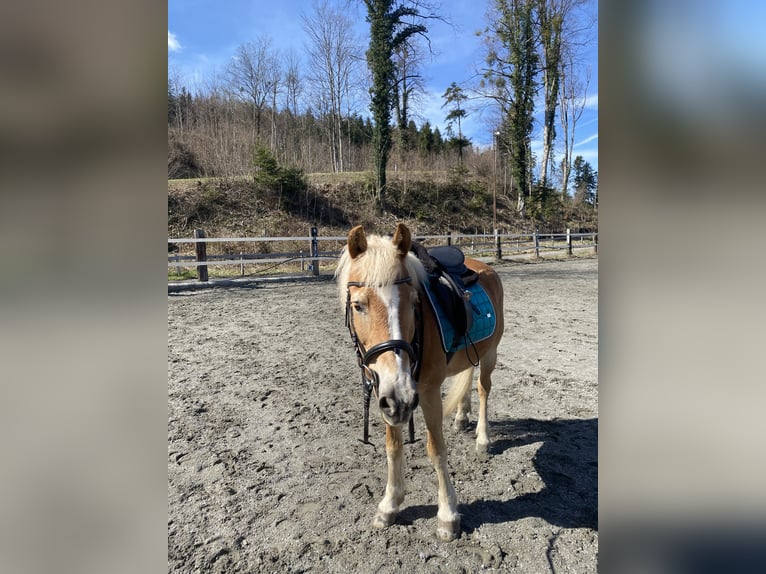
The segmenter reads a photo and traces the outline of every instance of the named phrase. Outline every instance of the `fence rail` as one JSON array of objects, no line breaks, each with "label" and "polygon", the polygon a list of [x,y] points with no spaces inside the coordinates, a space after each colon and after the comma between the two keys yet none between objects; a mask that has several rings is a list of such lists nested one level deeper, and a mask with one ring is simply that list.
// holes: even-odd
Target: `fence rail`
[{"label": "fence rail", "polygon": [[[330,236],[320,237],[316,228],[312,227],[309,236],[220,238],[206,237],[203,230],[196,229],[194,238],[168,238],[168,269],[175,268],[180,276],[183,268],[196,268],[198,281],[208,281],[208,266],[240,266],[240,275],[245,275],[246,266],[269,264],[271,268],[282,266],[296,266],[303,273],[318,275],[320,261],[336,261],[347,240],[347,236]],[[468,255],[474,257],[492,257],[497,260],[521,256],[539,258],[541,253],[563,251],[570,257],[575,250],[592,249],[595,254],[598,248],[598,233],[574,233],[567,229],[565,233],[487,234],[470,234],[450,233],[439,235],[415,235],[416,239],[428,247],[445,244],[458,246]],[[295,246],[304,244],[307,248],[290,251],[259,253],[232,252],[223,247],[223,253],[207,253],[207,247],[222,244],[258,243],[271,244],[277,242],[290,243]],[[178,244],[193,244],[195,253],[180,254]],[[326,249],[319,251],[320,241]]]}]

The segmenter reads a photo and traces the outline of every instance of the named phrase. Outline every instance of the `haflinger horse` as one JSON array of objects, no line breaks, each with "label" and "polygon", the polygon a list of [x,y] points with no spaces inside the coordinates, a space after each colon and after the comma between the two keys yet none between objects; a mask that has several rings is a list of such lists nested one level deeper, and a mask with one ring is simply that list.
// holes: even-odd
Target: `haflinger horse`
[{"label": "haflinger horse", "polygon": [[[386,447],[388,470],[385,494],[378,506],[373,522],[373,527],[384,528],[395,522],[405,496],[403,477],[403,426],[409,422],[414,410],[420,405],[427,428],[427,453],[435,469],[438,480],[437,535],[443,540],[453,540],[460,535],[460,515],[457,510],[457,497],[448,472],[447,452],[442,425],[443,417],[458,409],[454,425],[464,429],[470,407],[471,387],[475,365],[480,365],[478,392],[480,401],[476,431],[476,452],[483,459],[488,453],[487,399],[491,388],[491,375],[496,363],[496,353],[503,331],[502,284],[496,272],[489,266],[477,260],[465,259],[466,266],[478,274],[478,280],[493,303],[497,324],[491,336],[473,345],[471,352],[457,351],[449,360],[440,341],[436,319],[423,291],[426,273],[422,264],[410,250],[412,241],[410,230],[404,224],[398,224],[392,238],[366,234],[360,225],[350,231],[336,273],[340,298],[362,370],[362,377],[370,383],[386,428]],[[454,381],[442,406],[440,389],[445,378],[454,376]]]}]

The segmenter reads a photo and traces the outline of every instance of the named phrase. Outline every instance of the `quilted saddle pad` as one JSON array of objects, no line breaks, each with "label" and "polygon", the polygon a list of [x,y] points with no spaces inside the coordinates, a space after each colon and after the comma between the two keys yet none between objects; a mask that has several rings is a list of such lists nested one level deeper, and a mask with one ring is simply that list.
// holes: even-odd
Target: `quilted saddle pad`
[{"label": "quilted saddle pad", "polygon": [[496,317],[493,305],[484,288],[478,282],[466,289],[471,293],[470,304],[473,311],[473,324],[467,335],[459,339],[453,347],[455,329],[447,317],[447,313],[442,309],[428,281],[423,284],[430,304],[437,318],[438,328],[443,348],[446,353],[450,354],[467,346],[472,342],[476,343],[490,337],[494,332],[496,325]]}]

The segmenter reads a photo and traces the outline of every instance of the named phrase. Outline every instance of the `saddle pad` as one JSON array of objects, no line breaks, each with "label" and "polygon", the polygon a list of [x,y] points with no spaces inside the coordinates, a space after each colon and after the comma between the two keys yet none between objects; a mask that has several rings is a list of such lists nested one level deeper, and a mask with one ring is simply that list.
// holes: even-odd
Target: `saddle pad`
[{"label": "saddle pad", "polygon": [[452,353],[465,347],[471,342],[476,343],[490,337],[494,332],[496,325],[496,317],[494,308],[490,299],[483,287],[477,283],[467,288],[471,294],[470,303],[474,311],[473,324],[467,337],[462,337],[459,343],[454,347],[450,347],[455,335],[455,329],[447,318],[447,314],[441,307],[427,280],[423,285],[430,304],[437,318],[438,328],[443,348],[446,353]]}]

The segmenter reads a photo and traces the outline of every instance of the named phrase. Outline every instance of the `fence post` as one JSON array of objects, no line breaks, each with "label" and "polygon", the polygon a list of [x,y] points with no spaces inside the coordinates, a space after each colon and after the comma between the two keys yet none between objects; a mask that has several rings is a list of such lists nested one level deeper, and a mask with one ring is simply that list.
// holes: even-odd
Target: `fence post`
[{"label": "fence post", "polygon": [[311,228],[311,247],[312,265],[312,269],[313,275],[318,276],[319,274],[318,246],[318,231],[317,227],[313,226]]},{"label": "fence post", "polygon": [[[206,242],[197,242],[195,244],[196,258],[197,262],[203,262],[207,261],[206,254]],[[201,282],[208,282],[208,269],[207,265],[198,265],[197,268],[198,280]],[[194,232],[194,237],[197,239],[205,238],[205,233],[203,229],[197,228]]]},{"label": "fence post", "polygon": [[452,233],[453,232],[449,231],[447,233],[447,245],[450,246],[452,245]]},{"label": "fence post", "polygon": [[535,257],[536,259],[539,258],[539,243],[538,228],[535,228],[535,230],[533,236],[534,243]]},{"label": "fence post", "polygon": [[594,250],[594,254],[596,254],[598,253],[598,249],[597,234],[595,233],[593,234]]},{"label": "fence post", "polygon": [[573,252],[572,252],[571,231],[568,227],[566,230],[566,242],[567,254],[568,256],[572,256]]},{"label": "fence post", "polygon": [[495,256],[498,261],[502,259],[501,237],[500,236],[496,227],[494,230],[495,240],[496,252]]}]

